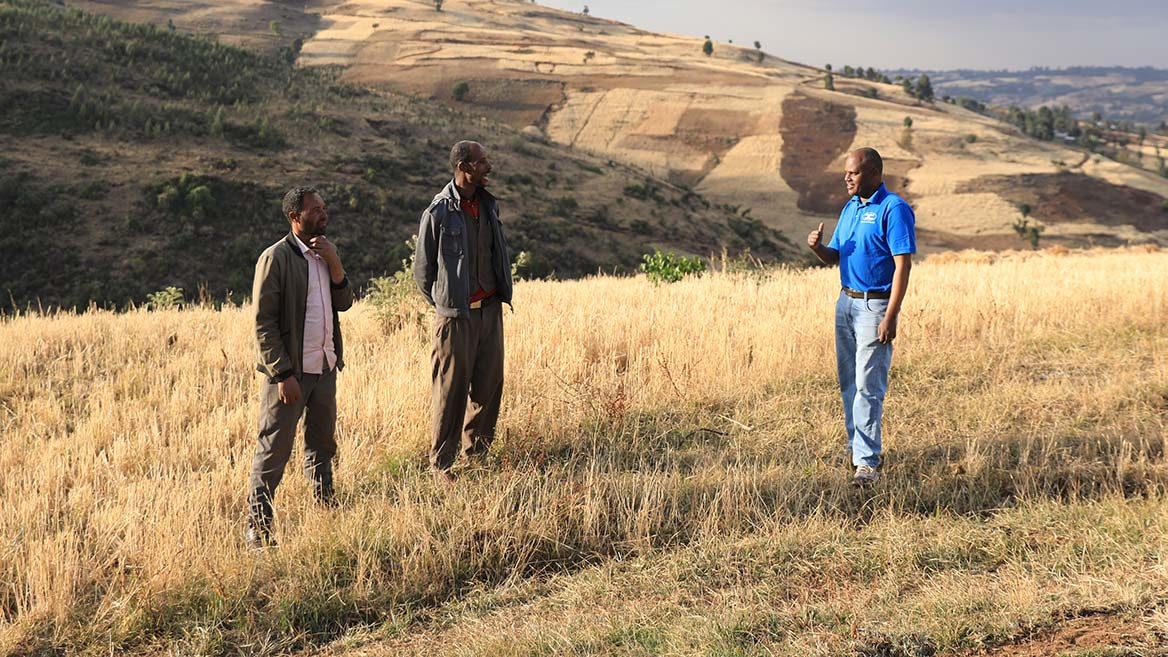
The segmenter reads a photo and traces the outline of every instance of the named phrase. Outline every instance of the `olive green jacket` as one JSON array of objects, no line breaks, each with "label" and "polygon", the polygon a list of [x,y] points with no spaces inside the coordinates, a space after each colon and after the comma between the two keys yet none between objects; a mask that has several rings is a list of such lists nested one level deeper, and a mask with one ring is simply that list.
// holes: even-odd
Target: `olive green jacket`
[{"label": "olive green jacket", "polygon": [[[308,284],[308,263],[297,244],[293,234],[289,233],[285,238],[267,248],[257,261],[252,292],[258,357],[257,369],[268,377],[271,384],[292,376],[300,377],[303,372],[303,340]],[[334,348],[337,359],[336,370],[343,369],[343,344],[338,313],[349,309],[353,303],[353,293],[347,277],[339,284],[331,284]]]}]

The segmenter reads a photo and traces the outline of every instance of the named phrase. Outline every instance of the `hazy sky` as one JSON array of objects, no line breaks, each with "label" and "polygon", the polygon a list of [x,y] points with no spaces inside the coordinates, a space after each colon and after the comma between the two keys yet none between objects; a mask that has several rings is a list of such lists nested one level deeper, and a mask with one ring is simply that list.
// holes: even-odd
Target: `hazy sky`
[{"label": "hazy sky", "polygon": [[646,2],[635,0],[537,0],[541,4],[580,12],[587,4],[592,15],[627,22],[648,30],[698,36],[709,35],[717,42],[733,41],[749,48],[757,39],[769,54],[819,67],[826,63],[891,69],[898,68],[947,69],[955,68],[1024,69],[1033,66],[1062,67],[1080,65],[1168,66],[1168,0],[1032,0],[983,0],[976,2],[913,0],[852,0],[846,3],[811,0],[672,0],[668,2]]}]

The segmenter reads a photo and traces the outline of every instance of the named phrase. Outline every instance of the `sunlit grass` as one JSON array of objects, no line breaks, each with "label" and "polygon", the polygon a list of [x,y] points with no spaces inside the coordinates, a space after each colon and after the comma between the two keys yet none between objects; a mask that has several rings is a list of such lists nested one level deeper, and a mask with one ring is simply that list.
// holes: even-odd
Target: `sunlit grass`
[{"label": "sunlit grass", "polygon": [[900,326],[886,416],[887,478],[868,493],[853,489],[842,459],[842,420],[834,378],[831,315],[839,274],[828,270],[783,270],[764,276],[715,275],[657,288],[640,278],[520,283],[506,320],[508,381],[497,449],[453,491],[436,490],[426,473],[429,329],[415,326],[384,336],[372,309],[361,304],[342,317],[348,351],[339,391],[339,511],[316,509],[302,476],[291,467],[276,499],[279,548],[252,555],[241,542],[259,380],[253,369],[248,313],[241,309],[23,316],[0,320],[0,494],[0,647],[10,652],[229,654],[280,652],[330,644],[330,651],[456,654],[852,654],[859,650],[961,649],[1000,643],[1089,608],[1154,619],[1168,586],[1162,555],[1168,542],[1164,424],[1168,413],[1168,253],[1127,251],[951,256],[918,263]]}]

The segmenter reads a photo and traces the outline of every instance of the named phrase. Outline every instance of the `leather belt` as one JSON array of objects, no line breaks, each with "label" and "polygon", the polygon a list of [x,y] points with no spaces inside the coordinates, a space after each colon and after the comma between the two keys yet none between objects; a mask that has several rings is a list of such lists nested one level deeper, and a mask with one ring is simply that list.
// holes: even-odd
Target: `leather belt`
[{"label": "leather belt", "polygon": [[889,299],[891,295],[890,291],[870,291],[866,292],[853,289],[846,287],[842,287],[842,293],[851,298],[862,299]]}]

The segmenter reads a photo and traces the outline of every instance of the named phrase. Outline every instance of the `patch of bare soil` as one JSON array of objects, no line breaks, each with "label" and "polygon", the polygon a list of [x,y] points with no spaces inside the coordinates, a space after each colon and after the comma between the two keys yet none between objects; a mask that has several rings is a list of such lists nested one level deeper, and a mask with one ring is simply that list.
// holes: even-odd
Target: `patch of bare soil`
[{"label": "patch of bare soil", "polygon": [[1028,174],[1013,176],[994,175],[980,177],[959,187],[957,192],[992,192],[1017,205],[1029,205],[1031,217],[1043,223],[1050,224],[1088,221],[1092,223],[1114,226],[1129,225],[1146,232],[1168,229],[1168,212],[1163,211],[1164,198],[1156,194],[1123,185],[1115,185],[1087,175],[1064,172],[1053,174]]},{"label": "patch of bare soil", "polygon": [[1149,653],[1145,652],[1161,642],[1138,622],[1124,619],[1111,615],[1093,615],[1068,620],[1047,632],[1026,638],[1014,643],[974,654],[990,657],[1048,657],[1064,654],[1103,654],[1116,656],[1129,655],[1135,656]]},{"label": "patch of bare soil", "polygon": [[[563,100],[563,84],[556,79],[533,79],[477,78],[467,82],[470,90],[466,97],[467,102],[473,104],[476,111],[517,128],[521,128],[540,121],[550,106]],[[440,98],[443,91],[450,93],[444,89],[436,90],[435,96]],[[449,89],[459,83],[451,79]]]},{"label": "patch of bare soil", "polygon": [[856,134],[855,109],[850,106],[827,102],[795,92],[783,100],[780,130],[783,140],[780,174],[790,187],[799,193],[797,207],[802,210],[820,214],[836,214],[848,199],[842,180],[842,155],[846,153]]},{"label": "patch of bare soil", "polygon": [[[1029,244],[1021,237],[1013,233],[974,235],[960,234],[923,228],[918,224],[916,228],[916,234],[919,245],[926,247],[931,251],[957,251],[971,249],[982,251],[998,251],[1015,250],[1029,248]],[[1059,241],[1053,236],[1047,236],[1043,235],[1044,246],[1049,243]]]}]

